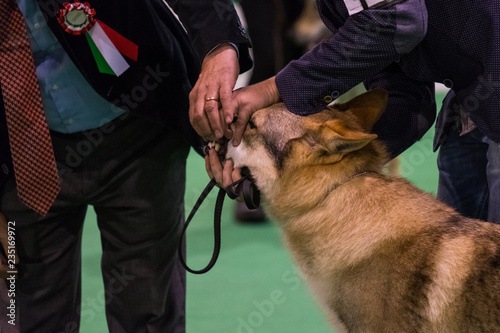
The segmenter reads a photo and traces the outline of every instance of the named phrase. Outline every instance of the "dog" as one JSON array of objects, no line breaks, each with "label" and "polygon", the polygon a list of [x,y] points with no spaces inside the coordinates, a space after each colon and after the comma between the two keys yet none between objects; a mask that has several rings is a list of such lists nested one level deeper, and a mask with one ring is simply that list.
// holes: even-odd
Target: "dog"
[{"label": "dog", "polygon": [[345,103],[332,106],[321,112],[307,116],[294,115],[281,103],[255,112],[246,126],[241,144],[235,148],[229,141],[225,157],[232,159],[236,167],[247,167],[262,194],[265,212],[281,227],[285,244],[336,331],[368,333],[373,332],[407,333],[416,332],[500,332],[500,226],[464,217],[429,194],[418,189],[405,179],[384,174],[382,170],[388,159],[384,146],[370,130],[387,106],[387,93],[382,90],[371,90]]}]

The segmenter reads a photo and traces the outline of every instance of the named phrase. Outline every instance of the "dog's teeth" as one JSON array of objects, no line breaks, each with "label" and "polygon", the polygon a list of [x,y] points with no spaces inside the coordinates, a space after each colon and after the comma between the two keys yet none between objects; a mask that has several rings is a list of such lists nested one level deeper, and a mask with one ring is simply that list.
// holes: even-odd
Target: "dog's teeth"
[{"label": "dog's teeth", "polygon": [[212,141],[210,143],[209,141],[207,145],[209,149],[215,149],[216,153],[217,151],[218,153],[221,146],[218,142]]}]

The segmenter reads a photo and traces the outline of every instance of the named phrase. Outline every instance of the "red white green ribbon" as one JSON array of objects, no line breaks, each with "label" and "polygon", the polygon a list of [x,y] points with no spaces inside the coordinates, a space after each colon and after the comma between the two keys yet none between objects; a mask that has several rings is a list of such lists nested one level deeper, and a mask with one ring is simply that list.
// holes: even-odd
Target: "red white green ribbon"
[{"label": "red white green ribbon", "polygon": [[58,11],[58,21],[65,31],[74,35],[80,35],[84,34],[90,47],[96,63],[100,72],[113,75],[119,76],[125,72],[130,66],[127,62],[124,56],[134,61],[137,61],[138,53],[138,46],[99,20],[95,18],[95,9],[91,9],[88,2],[82,3],[78,0],[75,0],[73,4],[67,3],[63,4],[64,8]]}]

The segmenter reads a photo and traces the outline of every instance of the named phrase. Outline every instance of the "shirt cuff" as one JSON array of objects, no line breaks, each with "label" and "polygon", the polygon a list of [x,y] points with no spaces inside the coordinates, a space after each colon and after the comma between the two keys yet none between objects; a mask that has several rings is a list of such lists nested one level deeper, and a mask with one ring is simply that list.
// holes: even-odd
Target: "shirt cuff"
[{"label": "shirt cuff", "polygon": [[223,42],[221,43],[220,43],[215,46],[207,53],[205,57],[212,53],[212,52],[220,46],[224,44],[228,44],[232,46],[236,52],[238,60],[239,58],[239,52],[238,48],[234,43],[230,42]]}]

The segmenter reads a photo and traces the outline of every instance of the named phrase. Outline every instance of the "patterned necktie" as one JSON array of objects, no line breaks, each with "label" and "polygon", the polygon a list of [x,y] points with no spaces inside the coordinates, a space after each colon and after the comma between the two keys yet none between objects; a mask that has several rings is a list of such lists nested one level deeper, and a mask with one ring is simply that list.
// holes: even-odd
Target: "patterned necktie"
[{"label": "patterned necktie", "polygon": [[0,78],[13,163],[19,199],[30,208],[42,215],[46,214],[55,200],[60,188],[55,159],[50,136],[45,117],[31,50],[24,20],[15,0],[0,0]]}]

